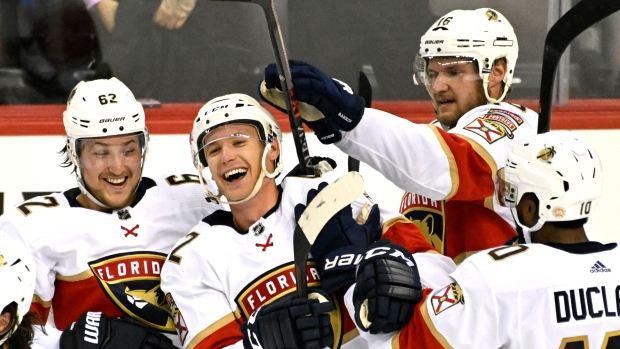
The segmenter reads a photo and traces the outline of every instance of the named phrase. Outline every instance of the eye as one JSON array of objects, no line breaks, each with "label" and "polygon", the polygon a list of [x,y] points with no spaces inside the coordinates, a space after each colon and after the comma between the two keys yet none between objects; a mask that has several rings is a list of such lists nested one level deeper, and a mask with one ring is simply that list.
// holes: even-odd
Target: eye
[{"label": "eye", "polygon": [[94,155],[97,157],[101,158],[106,156],[110,153],[107,151],[96,151],[95,150]]},{"label": "eye", "polygon": [[234,146],[242,146],[247,143],[247,140],[243,139],[237,139],[239,140],[235,140],[233,143]]},{"label": "eye", "polygon": [[123,155],[125,156],[129,156],[135,153],[135,149],[127,149],[123,151]]},{"label": "eye", "polygon": [[205,152],[208,157],[217,155],[220,152],[221,148],[222,147],[217,146],[213,146],[208,148],[207,148]]}]

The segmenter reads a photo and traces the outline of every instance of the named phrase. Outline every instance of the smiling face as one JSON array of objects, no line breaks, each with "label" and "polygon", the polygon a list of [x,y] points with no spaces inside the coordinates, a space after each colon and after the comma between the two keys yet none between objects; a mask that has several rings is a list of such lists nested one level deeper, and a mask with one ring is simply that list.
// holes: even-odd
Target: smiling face
[{"label": "smiling face", "polygon": [[[229,201],[243,200],[249,196],[262,173],[262,158],[265,145],[259,138],[256,127],[245,124],[231,124],[218,127],[206,135],[204,141],[206,145],[203,149],[211,175],[219,190]],[[272,172],[274,168],[274,161],[278,154],[277,148],[273,148],[267,153],[266,163],[267,171]],[[272,181],[264,180],[261,187],[263,187]]]},{"label": "smiling face", "polygon": [[[139,135],[132,135],[128,136],[118,136],[102,138],[85,139],[81,140],[81,145],[78,157],[78,163],[83,181],[90,193],[102,203],[110,208],[117,209],[123,208],[133,203],[136,195],[136,189],[141,179],[143,154]],[[99,210],[105,209],[96,204],[85,195],[80,193],[78,200],[84,207]]]},{"label": "smiling face", "polygon": [[429,60],[426,70],[426,88],[432,98],[438,121],[443,125],[451,128],[455,126],[457,122],[465,113],[474,108],[483,105],[487,103],[483,88],[482,81],[479,76],[474,61],[470,59],[457,57],[436,57]]}]

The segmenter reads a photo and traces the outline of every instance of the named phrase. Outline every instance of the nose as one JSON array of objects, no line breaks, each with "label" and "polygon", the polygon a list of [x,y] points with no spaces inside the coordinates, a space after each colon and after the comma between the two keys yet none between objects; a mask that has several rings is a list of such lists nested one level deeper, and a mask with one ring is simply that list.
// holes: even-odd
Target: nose
[{"label": "nose", "polygon": [[108,158],[108,168],[112,173],[121,172],[124,168],[124,156],[121,154],[116,152],[112,152]]},{"label": "nose", "polygon": [[227,162],[235,159],[236,157],[236,153],[233,147],[229,144],[223,144],[221,150],[221,157],[222,163],[226,163]]},{"label": "nose", "polygon": [[439,73],[434,79],[431,83],[431,90],[434,92],[442,92],[447,90],[448,89],[447,78],[445,74]]}]

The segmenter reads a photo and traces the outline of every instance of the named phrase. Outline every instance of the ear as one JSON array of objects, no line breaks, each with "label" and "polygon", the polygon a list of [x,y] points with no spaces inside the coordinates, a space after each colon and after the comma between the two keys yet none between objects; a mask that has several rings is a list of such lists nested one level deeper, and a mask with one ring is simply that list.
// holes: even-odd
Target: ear
[{"label": "ear", "polygon": [[267,159],[271,161],[275,161],[280,155],[280,143],[278,139],[274,137],[275,139],[273,143],[272,144],[267,156]]},{"label": "ear", "polygon": [[12,322],[11,319],[11,314],[8,312],[6,312],[1,314],[0,317],[0,334],[5,334],[3,333],[8,332],[10,326]]},{"label": "ear", "polygon": [[532,227],[537,223],[539,219],[538,208],[538,199],[534,194],[530,193],[525,193],[522,197],[520,201],[517,206],[518,217],[522,224],[528,227]]},{"label": "ear", "polygon": [[489,88],[493,88],[496,86],[500,87],[507,72],[507,64],[505,58],[499,58],[494,61],[491,73],[489,76],[489,82],[488,84]]}]

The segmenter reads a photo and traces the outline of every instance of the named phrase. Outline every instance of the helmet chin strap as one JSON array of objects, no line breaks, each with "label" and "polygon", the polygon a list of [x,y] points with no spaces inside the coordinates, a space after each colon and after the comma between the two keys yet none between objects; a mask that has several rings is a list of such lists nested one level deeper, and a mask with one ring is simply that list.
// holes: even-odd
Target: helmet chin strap
[{"label": "helmet chin strap", "polygon": [[516,208],[511,208],[511,212],[514,220],[522,229],[523,237],[525,243],[532,243],[531,237],[531,233],[540,230],[545,223],[546,222],[546,218],[542,216],[540,216],[538,221],[534,226],[530,227],[528,227],[522,224],[519,219],[517,213]]},{"label": "helmet chin strap", "polygon": [[104,204],[99,200],[87,189],[85,184],[83,180],[80,175],[76,173],[77,180],[78,186],[82,194],[86,195],[88,198],[90,200],[97,205],[102,207],[106,209],[113,209],[108,206]]}]

